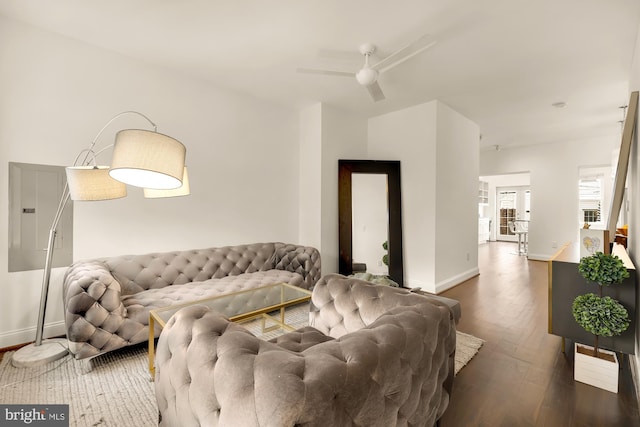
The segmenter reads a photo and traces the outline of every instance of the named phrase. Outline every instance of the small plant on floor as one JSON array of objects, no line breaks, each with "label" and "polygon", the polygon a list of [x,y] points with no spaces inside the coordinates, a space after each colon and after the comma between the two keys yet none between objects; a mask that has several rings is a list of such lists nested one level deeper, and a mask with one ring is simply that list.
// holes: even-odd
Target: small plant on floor
[{"label": "small plant on floor", "polygon": [[614,255],[597,252],[594,255],[583,257],[578,266],[578,270],[587,281],[598,283],[599,294],[590,293],[576,297],[572,306],[572,312],[576,322],[587,331],[593,334],[595,338],[594,351],[594,356],[598,358],[598,340],[599,336],[608,337],[619,335],[627,329],[630,323],[628,312],[625,307],[616,300],[608,296],[602,297],[602,287],[620,283],[630,275],[621,259]]}]

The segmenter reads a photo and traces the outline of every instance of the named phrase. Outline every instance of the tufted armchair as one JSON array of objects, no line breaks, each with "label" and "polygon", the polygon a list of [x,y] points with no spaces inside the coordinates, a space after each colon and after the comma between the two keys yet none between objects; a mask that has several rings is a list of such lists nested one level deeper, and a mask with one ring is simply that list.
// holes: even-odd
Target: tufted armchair
[{"label": "tufted armchair", "polygon": [[155,386],[161,426],[288,427],[360,426],[364,427],[433,426],[442,415],[448,405],[453,378],[453,359],[455,351],[455,320],[451,309],[445,304],[411,292],[336,275],[320,278],[313,291],[309,326],[268,341],[258,339],[241,326],[230,322],[221,315],[202,306],[193,306],[177,312],[163,329],[157,348]]},{"label": "tufted armchair", "polygon": [[65,320],[70,352],[78,359],[88,358],[116,349],[148,340],[149,310],[274,283],[286,283],[310,289],[320,277],[320,254],[315,248],[283,243],[257,243],[243,245],[175,252],[130,255],[77,262],[70,266],[65,275],[63,285],[63,300],[65,308]]}]

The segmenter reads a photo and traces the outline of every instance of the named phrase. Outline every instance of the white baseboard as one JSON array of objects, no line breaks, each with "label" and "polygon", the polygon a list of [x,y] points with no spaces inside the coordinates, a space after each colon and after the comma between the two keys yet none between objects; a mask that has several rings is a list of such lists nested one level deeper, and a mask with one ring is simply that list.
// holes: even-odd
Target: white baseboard
[{"label": "white baseboard", "polygon": [[[4,348],[18,345],[33,342],[35,339],[36,331],[35,327],[21,329],[5,332],[0,335],[0,348]],[[43,336],[44,338],[60,336],[64,336],[66,333],[64,321],[49,323],[45,325]]]},{"label": "white baseboard", "polygon": [[449,278],[436,284],[435,289],[435,293],[438,294],[447,290],[467,280],[480,274],[478,266],[467,271],[457,275]]},{"label": "white baseboard", "polygon": [[435,293],[433,287],[433,285],[421,282],[421,281],[405,279],[404,287],[411,289],[418,288],[419,288],[424,291],[430,293]]},{"label": "white baseboard", "polygon": [[425,283],[415,280],[405,280],[405,287],[410,288],[419,288],[424,291],[433,294],[438,294],[447,290],[475,276],[479,275],[479,269],[477,266],[467,271],[451,277],[434,285],[434,284]]}]

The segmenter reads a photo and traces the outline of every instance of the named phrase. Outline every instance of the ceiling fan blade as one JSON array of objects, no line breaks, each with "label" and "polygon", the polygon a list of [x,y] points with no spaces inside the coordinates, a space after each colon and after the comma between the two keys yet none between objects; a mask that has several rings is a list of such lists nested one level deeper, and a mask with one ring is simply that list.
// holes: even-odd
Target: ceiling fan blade
[{"label": "ceiling fan blade", "polygon": [[385,95],[384,95],[380,86],[377,81],[367,86],[365,86],[373,100],[376,102],[380,101],[385,99]]},{"label": "ceiling fan blade", "polygon": [[411,58],[421,52],[431,47],[436,44],[436,41],[431,39],[431,38],[428,34],[421,37],[416,40],[393,53],[371,67],[372,68],[377,70],[380,72],[384,72],[394,67]]},{"label": "ceiling fan blade", "polygon": [[297,68],[297,73],[314,74],[329,75],[336,76],[351,77],[355,77],[355,72],[348,72],[329,70],[312,69],[304,68]]},{"label": "ceiling fan blade", "polygon": [[352,50],[321,49],[317,49],[317,56],[321,58],[340,61],[346,63],[352,64],[356,66],[362,63],[362,56],[359,52]]}]

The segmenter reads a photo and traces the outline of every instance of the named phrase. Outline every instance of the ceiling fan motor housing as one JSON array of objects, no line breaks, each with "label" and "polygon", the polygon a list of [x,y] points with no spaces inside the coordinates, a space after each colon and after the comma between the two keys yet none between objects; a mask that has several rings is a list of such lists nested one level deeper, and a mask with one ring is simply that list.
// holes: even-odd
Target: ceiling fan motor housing
[{"label": "ceiling fan motor housing", "polygon": [[376,48],[373,44],[369,43],[365,43],[359,46],[360,53],[365,56],[365,63],[362,69],[357,72],[356,77],[358,83],[364,86],[368,86],[376,82],[379,74],[377,70],[370,68],[369,63],[369,57],[374,53]]},{"label": "ceiling fan motor housing", "polygon": [[378,75],[378,71],[368,67],[364,67],[356,73],[356,78],[359,84],[366,86],[368,86],[376,82]]}]

